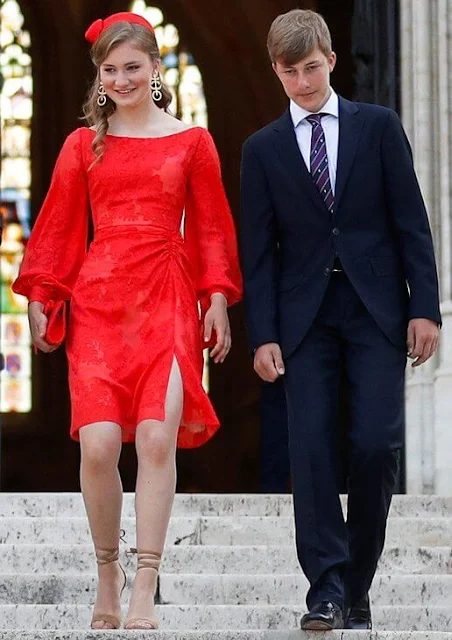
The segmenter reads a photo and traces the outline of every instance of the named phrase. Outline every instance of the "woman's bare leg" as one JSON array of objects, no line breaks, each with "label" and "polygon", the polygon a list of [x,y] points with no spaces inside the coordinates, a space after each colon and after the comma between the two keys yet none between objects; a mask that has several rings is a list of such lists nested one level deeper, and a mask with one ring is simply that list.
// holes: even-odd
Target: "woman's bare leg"
[{"label": "woman's bare leg", "polygon": [[[121,448],[121,428],[116,424],[109,421],[85,426],[80,431],[81,459],[80,477],[83,496],[95,549],[114,549],[119,546],[120,526],[122,503],[122,485],[118,469],[118,465]],[[98,565],[99,586],[94,611],[113,614],[121,609],[119,597],[124,578],[118,562]],[[97,629],[112,629],[113,625],[105,621],[99,621],[92,626]]]},{"label": "woman's bare leg", "polygon": [[[180,370],[177,362],[174,358],[170,375],[165,406],[165,422],[146,420],[137,425],[136,444],[138,463],[138,468],[135,503],[137,522],[137,549],[162,554],[176,487],[176,469],[175,460],[178,431],[182,415],[183,401],[183,389]],[[156,590],[157,572],[149,569],[142,569],[136,573],[127,619],[146,618],[155,618],[153,596]]]}]

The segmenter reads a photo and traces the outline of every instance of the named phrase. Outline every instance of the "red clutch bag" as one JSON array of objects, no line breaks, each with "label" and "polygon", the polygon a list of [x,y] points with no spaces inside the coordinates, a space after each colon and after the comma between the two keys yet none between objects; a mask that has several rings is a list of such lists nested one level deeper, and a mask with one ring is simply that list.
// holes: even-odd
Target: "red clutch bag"
[{"label": "red clutch bag", "polygon": [[66,302],[63,300],[56,301],[50,300],[45,304],[43,312],[46,316],[48,321],[46,331],[45,338],[46,342],[52,345],[60,345],[64,340],[66,333]]}]

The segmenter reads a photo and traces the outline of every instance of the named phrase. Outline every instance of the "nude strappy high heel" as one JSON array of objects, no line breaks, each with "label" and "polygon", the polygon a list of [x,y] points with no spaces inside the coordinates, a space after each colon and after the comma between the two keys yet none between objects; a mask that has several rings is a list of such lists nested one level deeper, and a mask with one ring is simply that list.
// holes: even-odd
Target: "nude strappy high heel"
[{"label": "nude strappy high heel", "polygon": [[[112,613],[94,612],[91,623],[91,628],[94,629],[93,624],[100,622],[105,622],[112,625],[113,629],[119,629],[121,625],[121,611]],[[111,549],[106,549],[100,548],[96,550],[96,557],[98,565],[110,564],[119,560],[119,548]],[[119,562],[119,566],[124,576],[124,583],[120,592],[120,598],[128,581],[124,570]]]},{"label": "nude strappy high heel", "polygon": [[[161,559],[161,554],[159,553],[147,551],[138,551],[134,547],[128,552],[137,555],[137,571],[144,569],[149,569],[155,571],[158,577],[159,570]],[[157,630],[159,626],[158,620],[147,617],[141,617],[139,618],[131,618],[125,621],[124,625],[124,629],[130,630],[134,629],[141,630]],[[151,595],[154,597],[155,593]]]}]

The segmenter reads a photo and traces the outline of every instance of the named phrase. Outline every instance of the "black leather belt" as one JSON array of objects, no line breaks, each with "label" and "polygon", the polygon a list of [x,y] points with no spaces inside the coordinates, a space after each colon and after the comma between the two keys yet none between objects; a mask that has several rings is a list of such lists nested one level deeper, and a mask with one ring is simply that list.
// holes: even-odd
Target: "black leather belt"
[{"label": "black leather belt", "polygon": [[344,270],[340,261],[339,258],[335,258],[332,269],[333,274],[334,273],[342,273]]}]

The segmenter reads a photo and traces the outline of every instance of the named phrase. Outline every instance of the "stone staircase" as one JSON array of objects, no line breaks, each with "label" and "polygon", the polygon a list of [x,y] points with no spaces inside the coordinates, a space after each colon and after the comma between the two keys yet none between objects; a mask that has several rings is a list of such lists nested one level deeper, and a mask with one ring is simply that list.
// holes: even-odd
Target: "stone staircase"
[{"label": "stone staircase", "polygon": [[[298,620],[305,610],[304,600],[307,584],[298,567],[295,553],[291,496],[177,494],[170,526],[160,581],[158,615],[161,622],[161,632],[89,631],[89,625],[96,584],[95,560],[80,494],[0,494],[0,640],[100,640],[113,639],[208,640],[293,640],[322,635],[317,632],[301,633]],[[372,635],[379,640],[452,640],[452,498],[418,496],[395,496],[391,510],[386,547],[371,594],[375,630]],[[131,579],[136,559],[125,554],[126,549],[135,544],[132,494],[125,495],[123,514],[126,544],[121,545],[121,559]],[[371,635],[366,632],[335,631],[327,634],[332,640],[360,640]],[[129,595],[130,583],[123,597],[124,609]]]}]

